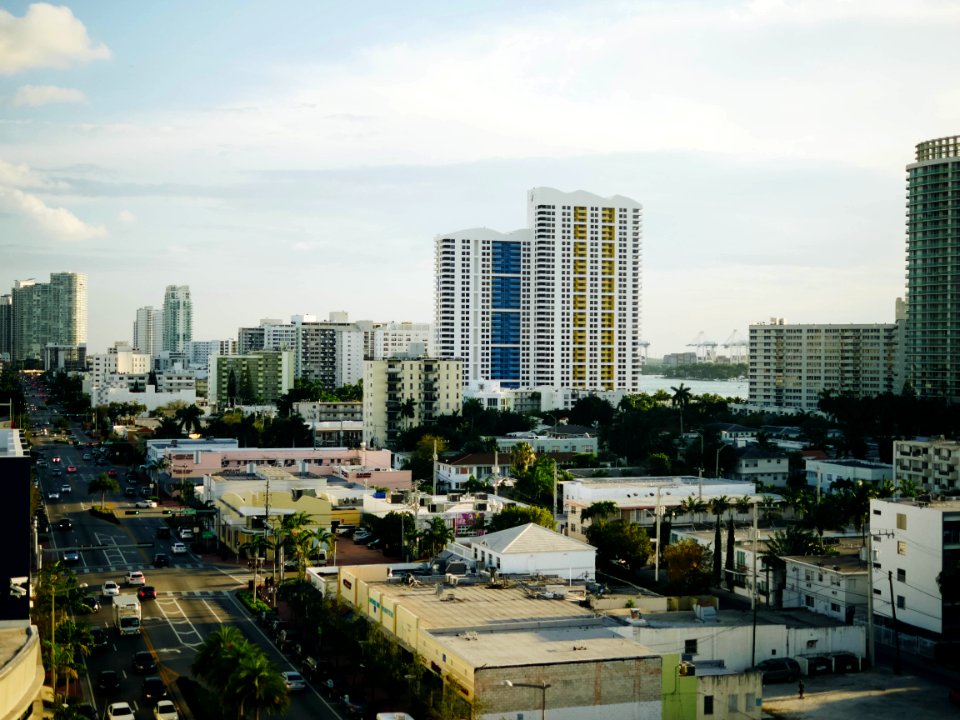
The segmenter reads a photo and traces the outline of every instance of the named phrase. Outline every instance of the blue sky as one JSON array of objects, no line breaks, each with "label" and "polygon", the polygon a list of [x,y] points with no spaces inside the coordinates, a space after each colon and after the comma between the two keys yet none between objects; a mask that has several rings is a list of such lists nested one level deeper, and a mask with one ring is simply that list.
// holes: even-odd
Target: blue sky
[{"label": "blue sky", "polygon": [[270,2],[2,4],[0,15],[0,288],[67,269],[89,274],[89,344],[94,352],[129,337],[136,307],[160,304],[166,284],[189,284],[193,290],[196,339],[224,338],[262,318],[346,310],[353,319],[432,321],[433,236],[480,225],[507,232],[525,225],[525,190],[537,186],[625,195],[645,204],[643,330],[652,355],[681,351],[700,332],[717,341],[773,316],[792,322],[890,322],[904,283],[904,168],[921,140],[960,133],[960,92],[949,76],[960,60],[960,4],[930,0],[599,2],[366,3]]}]

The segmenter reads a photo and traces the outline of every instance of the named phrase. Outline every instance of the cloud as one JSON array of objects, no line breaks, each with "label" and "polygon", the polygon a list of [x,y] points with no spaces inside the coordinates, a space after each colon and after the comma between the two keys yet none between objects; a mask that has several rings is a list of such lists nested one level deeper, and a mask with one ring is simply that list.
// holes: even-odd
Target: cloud
[{"label": "cloud", "polygon": [[77,63],[109,58],[112,54],[106,45],[92,42],[83,23],[77,19],[69,8],[40,3],[30,5],[25,15],[19,18],[4,10],[0,10],[0,74],[10,75],[33,68],[54,68],[63,69]]},{"label": "cloud", "polygon": [[14,105],[33,107],[51,104],[58,104],[81,103],[85,102],[86,98],[83,92],[77,89],[52,86],[42,86],[26,85],[19,88],[14,98]]},{"label": "cloud", "polygon": [[24,192],[23,188],[34,190],[55,190],[64,188],[64,183],[47,178],[25,165],[14,165],[0,160],[0,208],[26,218],[32,222],[45,233],[57,239],[70,240],[85,240],[90,238],[107,236],[106,229],[102,226],[92,226],[81,220],[68,209],[48,206],[42,199],[35,194]]},{"label": "cloud", "polygon": [[137,218],[135,214],[128,210],[122,210],[118,215],[118,221],[124,224],[129,225],[137,223]]}]

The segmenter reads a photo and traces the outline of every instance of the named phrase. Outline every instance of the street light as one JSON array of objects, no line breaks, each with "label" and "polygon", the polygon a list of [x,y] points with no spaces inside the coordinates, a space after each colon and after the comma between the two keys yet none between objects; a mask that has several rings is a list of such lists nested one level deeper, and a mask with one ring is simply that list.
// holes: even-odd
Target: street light
[{"label": "street light", "polygon": [[729,446],[725,444],[721,444],[717,449],[716,453],[715,464],[715,478],[719,478],[719,456],[721,451],[729,447]]},{"label": "street light", "polygon": [[538,689],[541,691],[541,720],[545,720],[546,694],[546,690],[551,687],[551,684],[545,682],[537,683],[531,683],[513,682],[509,680],[504,680],[502,685],[506,687],[520,687]]}]

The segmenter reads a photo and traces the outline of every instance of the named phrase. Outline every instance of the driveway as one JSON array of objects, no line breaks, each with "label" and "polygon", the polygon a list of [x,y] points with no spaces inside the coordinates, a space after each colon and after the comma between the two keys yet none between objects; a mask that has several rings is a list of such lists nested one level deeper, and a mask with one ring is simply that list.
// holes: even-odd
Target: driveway
[{"label": "driveway", "polygon": [[764,716],[789,720],[849,720],[853,718],[868,718],[872,720],[938,720],[957,715],[959,709],[948,701],[948,688],[917,675],[904,674],[897,677],[889,668],[881,666],[866,672],[842,675],[826,675],[804,678],[805,696],[802,701],[798,697],[796,684],[765,685],[763,704]]}]

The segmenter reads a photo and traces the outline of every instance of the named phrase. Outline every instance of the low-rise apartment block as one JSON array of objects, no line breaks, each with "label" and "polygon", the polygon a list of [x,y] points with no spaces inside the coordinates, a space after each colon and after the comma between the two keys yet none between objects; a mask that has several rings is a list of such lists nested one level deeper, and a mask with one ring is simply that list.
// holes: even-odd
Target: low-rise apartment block
[{"label": "low-rise apartment block", "polygon": [[926,492],[940,494],[960,490],[960,442],[939,438],[926,440],[894,441],[893,457],[896,473],[896,482],[910,481]]}]

